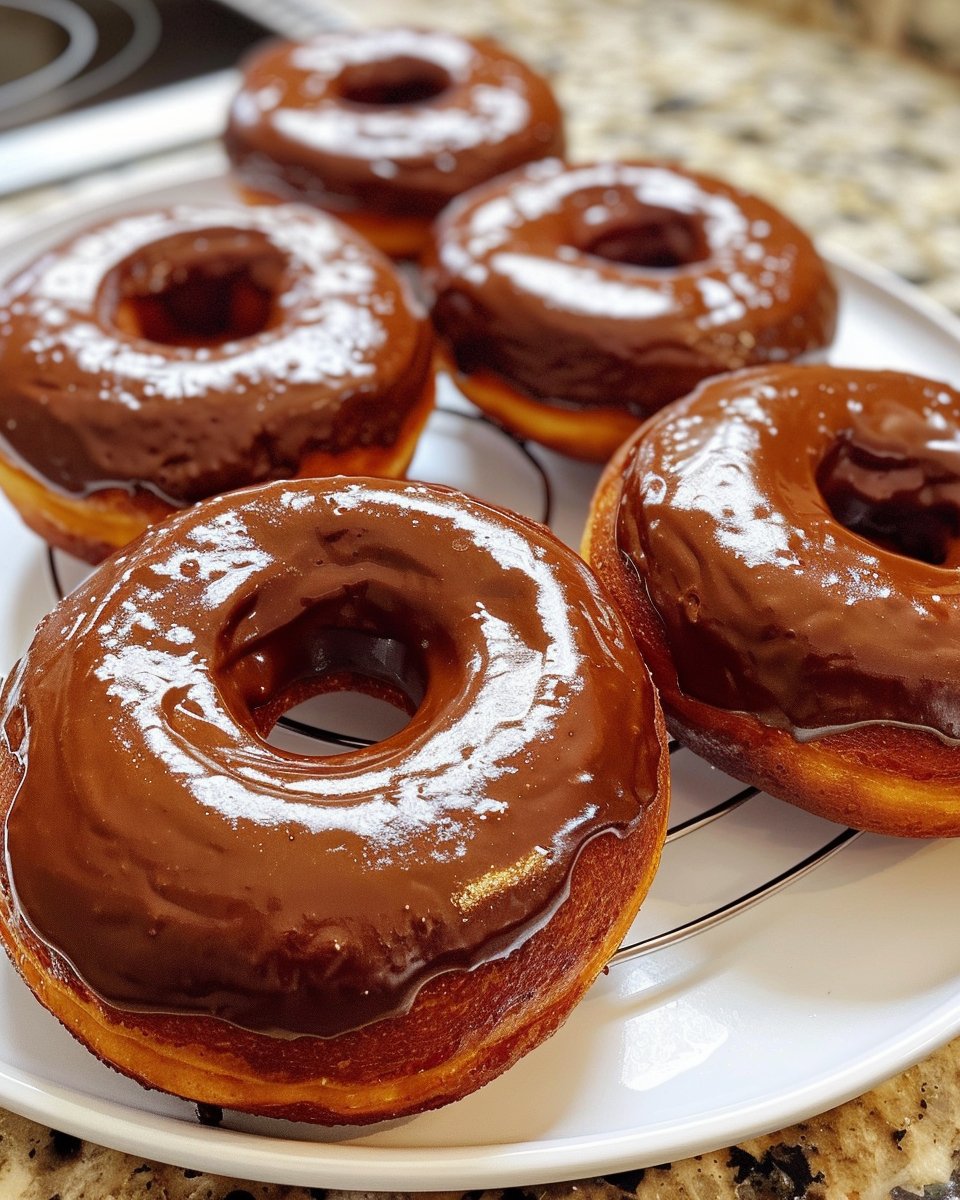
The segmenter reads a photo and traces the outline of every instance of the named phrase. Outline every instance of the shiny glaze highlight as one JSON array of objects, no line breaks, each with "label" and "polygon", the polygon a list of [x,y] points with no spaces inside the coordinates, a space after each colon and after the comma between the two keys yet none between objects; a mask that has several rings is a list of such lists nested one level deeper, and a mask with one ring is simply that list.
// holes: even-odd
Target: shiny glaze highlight
[{"label": "shiny glaze highlight", "polygon": [[526,395],[561,408],[616,407],[640,417],[689,391],[704,377],[755,363],[792,359],[820,349],[833,338],[837,292],[808,238],[772,206],[721,182],[664,165],[611,162],[571,166],[550,159],[478,189],[452,205],[438,220],[429,274],[435,293],[434,321],[463,373],[492,372]]},{"label": "shiny glaze highlight", "polygon": [[[563,152],[562,116],[547,82],[489,39],[466,39],[447,32],[392,29],[324,33],[305,43],[280,43],[260,51],[246,65],[243,86],[231,108],[225,143],[238,177],[253,192],[306,201],[345,214],[356,211],[431,218],[458,193],[533,159]],[[364,94],[376,98],[371,103],[352,98]]]},{"label": "shiny glaze highlight", "polygon": [[[3,697],[3,735],[22,775],[5,829],[5,850],[21,914],[94,990],[114,1004],[211,1014],[254,1029],[332,1035],[406,1009],[421,984],[438,973],[490,961],[526,941],[561,905],[578,851],[597,834],[631,829],[657,793],[656,697],[632,640],[584,564],[542,527],[441,487],[343,479],[272,484],[208,502],[149,530],[133,549],[116,555],[47,618]],[[267,745],[264,734],[287,702],[331,686],[348,686],[358,682],[404,703],[414,714],[405,730],[367,749],[316,760]],[[609,723],[616,720],[617,751],[611,755]]]},{"label": "shiny glaze highlight", "polygon": [[[49,250],[0,290],[0,451],[56,490],[82,495],[114,484],[149,489],[176,506],[240,485],[296,474],[304,457],[314,452],[336,454],[353,445],[391,446],[410,411],[421,401],[429,380],[431,336],[419,308],[391,264],[345,227],[314,210],[292,207],[182,207],[119,217]],[[236,268],[252,272],[267,306],[264,328],[242,336],[196,337],[191,344],[168,344],[122,328],[117,311],[133,292],[149,299],[188,270],[217,275]]]},{"label": "shiny glaze highlight", "polygon": [[[935,731],[948,740],[960,737],[960,653],[954,633],[960,618],[960,394],[944,384],[904,374],[810,366],[754,369],[702,385],[694,395],[652,418],[637,435],[624,475],[617,534],[621,552],[634,563],[661,620],[682,693],[721,708],[747,712],[802,739],[864,722],[890,722]],[[932,522],[941,530],[945,554],[940,564],[919,560],[902,549],[916,546],[915,530]],[[848,527],[855,512],[860,532]]]}]

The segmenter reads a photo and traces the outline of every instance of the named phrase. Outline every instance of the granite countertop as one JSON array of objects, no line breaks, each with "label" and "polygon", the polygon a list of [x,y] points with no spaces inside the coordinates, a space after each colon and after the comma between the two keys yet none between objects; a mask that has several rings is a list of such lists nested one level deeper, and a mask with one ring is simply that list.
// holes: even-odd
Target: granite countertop
[{"label": "granite countertop", "polygon": [[[439,10],[434,0],[325,0],[324,11],[336,20],[374,24],[397,21],[492,33],[552,75],[568,116],[572,157],[664,157],[726,178],[765,195],[796,218],[827,245],[852,251],[901,275],[960,314],[960,78],[859,44],[842,35],[784,23],[756,8],[722,0],[486,0]],[[860,1099],[790,1129],[680,1163],[594,1180],[485,1193],[491,1200],[545,1198],[668,1200],[780,1200],[839,1197],[940,1200],[960,1195],[960,1039]],[[159,1165],[97,1147],[0,1112],[0,1199],[9,1200],[300,1200],[339,1193],[246,1183]],[[0,204],[0,221],[32,211],[49,201],[94,195],[100,183],[80,182]],[[152,175],[191,162],[190,150],[148,165]],[[137,180],[144,168],[135,165],[114,173]]]}]

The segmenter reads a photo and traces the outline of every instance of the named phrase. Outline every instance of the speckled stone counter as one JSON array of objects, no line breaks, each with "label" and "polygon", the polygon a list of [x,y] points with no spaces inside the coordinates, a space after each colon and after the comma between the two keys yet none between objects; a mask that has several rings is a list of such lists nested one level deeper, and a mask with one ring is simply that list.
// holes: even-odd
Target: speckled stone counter
[{"label": "speckled stone counter", "polygon": [[[930,1059],[857,1100],[792,1128],[681,1162],[594,1179],[485,1192],[433,1193],[443,1200],[679,1200],[947,1200],[960,1196],[960,1042],[955,1042]],[[250,1183],[159,1164],[104,1149],[9,1114],[0,1114],[0,1196],[5,1200],[351,1200],[414,1200],[414,1193],[351,1193]]]},{"label": "speckled stone counter", "polygon": [[[431,0],[326,0],[324,20],[372,23],[402,20],[493,33],[553,76],[568,115],[572,156],[667,157],[725,177],[771,198],[825,242],[857,253],[902,275],[932,297],[960,313],[960,78],[859,45],[842,34],[794,26],[753,7],[712,0],[490,0],[441,9]],[[490,1200],[536,1197],[616,1200],[630,1194],[639,1200],[828,1198],[945,1200],[960,1195],[960,1045],[960,1040],[862,1098],[793,1128],[688,1161],[597,1180],[488,1193]],[[158,1165],[88,1145],[11,1115],[0,1115],[0,1200],[300,1200],[337,1193],[246,1183]],[[67,195],[90,196],[98,185],[81,182],[0,205],[0,221]],[[192,156],[188,151],[169,160],[171,170]],[[120,171],[136,183],[139,167]]]}]

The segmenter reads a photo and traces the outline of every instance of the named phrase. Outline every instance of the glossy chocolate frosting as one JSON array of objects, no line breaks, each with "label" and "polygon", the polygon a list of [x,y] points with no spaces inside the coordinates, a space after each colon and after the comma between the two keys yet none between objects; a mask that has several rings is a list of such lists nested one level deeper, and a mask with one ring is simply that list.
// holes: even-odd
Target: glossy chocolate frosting
[{"label": "glossy chocolate frosting", "polygon": [[[213,500],[150,529],[133,548],[114,556],[49,616],[9,681],[2,703],[3,736],[22,776],[4,832],[16,903],[27,921],[97,993],[116,1005],[211,1013],[250,1028],[331,1035],[405,1009],[421,983],[446,969],[470,967],[508,952],[543,925],[562,902],[577,852],[595,835],[630,830],[656,792],[660,755],[652,685],[632,640],[584,564],[544,528],[446,489],[423,485],[341,479],[270,484]],[[270,747],[264,733],[291,697],[356,679],[405,702],[414,713],[406,729],[372,747],[327,758],[304,757]]]},{"label": "glossy chocolate frosting", "polygon": [[860,722],[897,722],[933,730],[948,738],[960,738],[960,648],[952,631],[960,626],[957,569],[960,564],[960,394],[944,384],[894,372],[793,366],[750,370],[704,384],[695,394],[653,418],[638,433],[624,477],[618,528],[620,550],[635,564],[663,624],[682,692],[721,708],[749,712],[800,737]]},{"label": "glossy chocolate frosting", "polygon": [[437,222],[434,255],[427,268],[436,296],[433,317],[463,373],[491,371],[525,394],[558,406],[622,408],[641,416],[690,391],[703,377],[757,363],[793,359],[821,348],[833,338],[837,303],[836,290],[808,237],[770,205],[721,182],[664,165],[611,162],[573,166],[549,159],[486,185],[452,205]]},{"label": "glossy chocolate frosting", "polygon": [[54,488],[80,495],[112,484],[147,487],[177,505],[248,483],[295,475],[304,457],[315,451],[337,453],[351,446],[391,446],[412,408],[421,402],[430,376],[431,336],[421,311],[392,265],[350,230],[321,213],[295,206],[180,208],[123,216],[80,234],[45,254],[0,289],[0,451]]},{"label": "glossy chocolate frosting", "polygon": [[562,117],[548,83],[490,39],[465,39],[447,32],[394,29],[324,33],[305,43],[270,45],[246,64],[243,87],[232,105],[225,142],[236,172],[249,189],[288,199],[300,199],[334,210],[410,215],[430,218],[459,193],[502,172],[547,155],[563,153]]}]

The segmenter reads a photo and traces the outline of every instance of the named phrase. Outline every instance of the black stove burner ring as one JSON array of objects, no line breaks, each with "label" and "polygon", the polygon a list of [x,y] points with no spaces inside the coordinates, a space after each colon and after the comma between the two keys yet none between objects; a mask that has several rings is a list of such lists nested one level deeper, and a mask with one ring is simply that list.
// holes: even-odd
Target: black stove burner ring
[{"label": "black stove burner ring", "polygon": [[[67,46],[55,59],[36,70],[0,86],[0,111],[40,104],[55,92],[58,110],[64,111],[80,104],[117,85],[132,75],[149,60],[156,50],[162,34],[162,21],[154,0],[101,0],[99,13],[87,10],[79,0],[2,0],[0,7],[30,13],[59,28],[68,38]],[[126,40],[110,57],[87,69],[102,43],[112,7],[131,28]]]},{"label": "black stove burner ring", "polygon": [[52,59],[35,69],[0,85],[0,109],[9,109],[32,102],[65,85],[82,73],[95,54],[98,40],[97,26],[93,18],[72,0],[5,0],[0,9],[10,9],[33,15],[63,33],[67,39],[64,48]]}]

